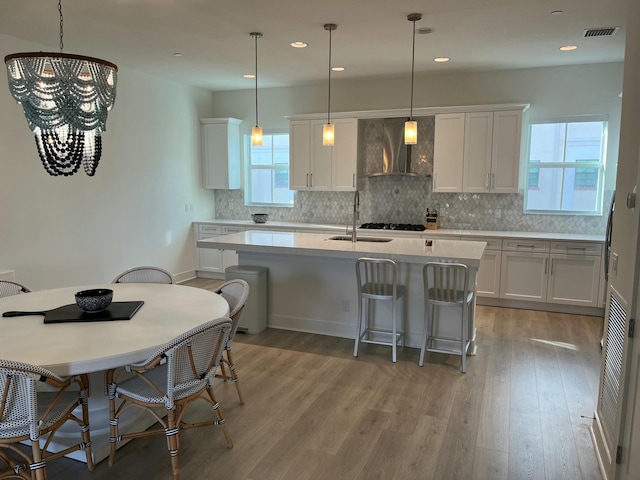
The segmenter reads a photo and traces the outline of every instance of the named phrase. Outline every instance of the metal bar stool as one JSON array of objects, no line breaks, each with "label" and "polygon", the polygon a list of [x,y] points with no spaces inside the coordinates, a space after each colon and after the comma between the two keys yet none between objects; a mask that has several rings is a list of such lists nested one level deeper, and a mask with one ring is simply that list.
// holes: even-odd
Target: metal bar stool
[{"label": "metal bar stool", "polygon": [[[458,263],[430,262],[423,267],[423,277],[425,297],[425,332],[418,366],[423,366],[425,350],[433,352],[461,355],[461,372],[466,374],[466,355],[470,343],[469,326],[468,328],[470,311],[475,291],[469,289],[469,270],[466,265]],[[460,338],[435,337],[434,332],[435,321],[442,321],[435,315],[440,311],[435,309],[442,306],[460,308]]]},{"label": "metal bar stool", "polygon": [[[356,260],[356,271],[358,286],[358,314],[357,329],[355,338],[354,357],[358,357],[358,349],[361,342],[392,346],[392,361],[396,362],[396,352],[398,344],[405,345],[405,339],[406,325],[404,321],[405,313],[405,307],[402,308],[402,331],[398,330],[396,308],[396,300],[404,299],[404,286],[397,284],[397,266],[395,262],[389,259],[369,258],[364,257]],[[382,300],[391,301],[391,329],[387,330],[374,327],[372,316],[372,302],[376,300]],[[366,313],[367,320],[363,330],[362,326],[363,313]],[[366,312],[363,312],[363,303],[366,299]]]}]

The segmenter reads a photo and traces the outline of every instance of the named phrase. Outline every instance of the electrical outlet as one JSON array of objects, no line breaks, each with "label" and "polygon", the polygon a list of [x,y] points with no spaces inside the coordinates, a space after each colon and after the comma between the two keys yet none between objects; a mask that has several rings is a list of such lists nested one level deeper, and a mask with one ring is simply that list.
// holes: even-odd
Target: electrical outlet
[{"label": "electrical outlet", "polygon": [[494,210],[495,219],[500,219],[502,215],[502,212],[500,208]]},{"label": "electrical outlet", "polygon": [[350,300],[346,299],[343,299],[342,302],[342,311],[345,312],[349,312],[350,310]]},{"label": "electrical outlet", "polygon": [[611,269],[614,275],[617,275],[618,265],[618,254],[616,253],[612,253],[611,256]]},{"label": "electrical outlet", "polygon": [[189,211],[189,206],[190,205],[186,204],[184,206],[184,211],[188,213]]}]

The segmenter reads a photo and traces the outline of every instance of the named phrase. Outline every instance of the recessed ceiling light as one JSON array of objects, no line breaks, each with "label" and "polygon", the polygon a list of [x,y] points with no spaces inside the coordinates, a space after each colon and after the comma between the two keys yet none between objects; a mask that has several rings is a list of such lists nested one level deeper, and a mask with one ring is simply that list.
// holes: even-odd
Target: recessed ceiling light
[{"label": "recessed ceiling light", "polygon": [[251,79],[255,78],[255,74],[245,74],[244,73],[243,78]]},{"label": "recessed ceiling light", "polygon": [[307,43],[300,41],[295,41],[294,43],[293,41],[290,45],[295,48],[305,48],[309,45]]},{"label": "recessed ceiling light", "polygon": [[448,57],[438,57],[434,58],[434,60],[435,62],[442,63],[450,61],[450,58]]},{"label": "recessed ceiling light", "polygon": [[182,57],[183,55],[183,54],[179,52],[176,52],[172,54],[176,57]]},{"label": "recessed ceiling light", "polygon": [[340,66],[335,66],[331,68],[332,71],[337,72],[342,72],[346,70],[346,67]]},{"label": "recessed ceiling light", "polygon": [[572,51],[577,49],[578,47],[574,45],[568,45],[558,48],[562,51]]},{"label": "recessed ceiling light", "polygon": [[551,14],[552,15],[556,16],[559,15],[563,14],[563,11],[559,10],[554,10],[556,11],[552,11]]}]

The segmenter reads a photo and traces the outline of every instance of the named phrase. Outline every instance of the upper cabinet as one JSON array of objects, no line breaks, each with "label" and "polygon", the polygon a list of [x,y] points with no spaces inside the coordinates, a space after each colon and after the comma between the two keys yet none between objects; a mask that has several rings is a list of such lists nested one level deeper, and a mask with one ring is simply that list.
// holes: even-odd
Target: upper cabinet
[{"label": "upper cabinet", "polygon": [[333,147],[322,146],[322,129],[326,121],[321,119],[307,120],[290,120],[290,189],[295,190],[341,191],[355,191],[357,186],[358,122],[357,118],[343,118],[334,120],[335,134],[335,142]]},{"label": "upper cabinet", "polygon": [[434,192],[505,193],[517,193],[518,189],[522,113],[521,109],[505,111],[460,113],[436,115],[434,147]]},{"label": "upper cabinet", "polygon": [[240,128],[242,121],[234,118],[207,118],[201,120],[204,187],[211,189],[241,189],[241,181]]}]

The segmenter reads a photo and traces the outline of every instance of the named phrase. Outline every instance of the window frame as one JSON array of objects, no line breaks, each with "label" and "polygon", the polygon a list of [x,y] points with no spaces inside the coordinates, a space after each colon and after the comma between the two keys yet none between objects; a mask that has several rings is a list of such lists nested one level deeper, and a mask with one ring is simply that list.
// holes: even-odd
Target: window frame
[{"label": "window frame", "polygon": [[[582,115],[580,116],[571,116],[536,118],[530,119],[528,128],[527,147],[525,154],[523,181],[523,214],[565,215],[596,216],[603,216],[603,203],[608,141],[608,115]],[[535,209],[528,208],[529,173],[534,167],[538,171],[538,183],[530,188],[536,190],[541,190],[539,177],[540,171],[544,169],[560,169],[564,171],[570,169],[594,169],[598,170],[597,178],[596,205],[596,210],[557,210]],[[603,122],[603,137],[600,150],[601,158],[596,161],[554,162],[542,162],[530,159],[531,151],[531,145],[532,129],[534,125],[551,124],[595,123],[596,122]],[[576,187],[574,178],[574,189],[580,190],[586,188],[582,186]]]},{"label": "window frame", "polygon": [[[295,191],[290,190],[293,194],[291,203],[283,203],[255,202],[251,201],[251,172],[254,170],[267,170],[275,172],[279,170],[288,170],[290,176],[290,155],[286,168],[284,164],[276,165],[267,165],[255,166],[251,165],[251,134],[249,133],[243,135],[243,150],[244,176],[245,180],[244,185],[244,206],[257,206],[279,208],[293,208],[295,200]],[[263,129],[263,137],[278,135],[285,135],[289,136],[289,130],[285,128],[279,129]]]}]

